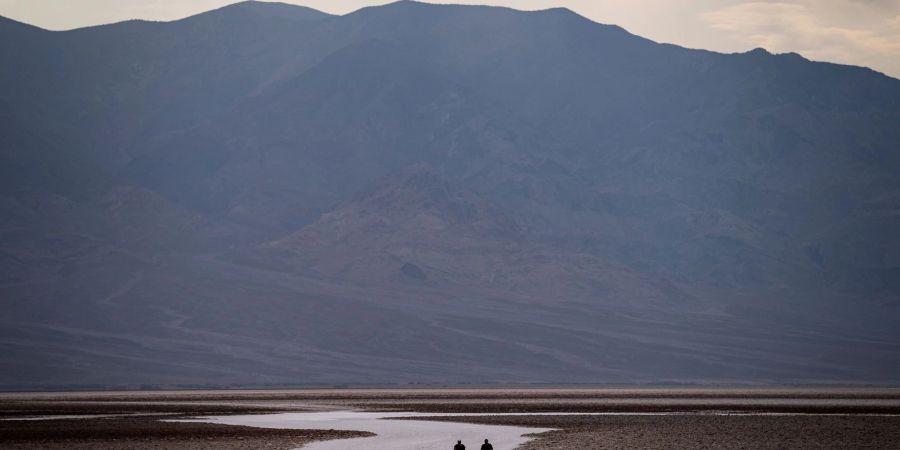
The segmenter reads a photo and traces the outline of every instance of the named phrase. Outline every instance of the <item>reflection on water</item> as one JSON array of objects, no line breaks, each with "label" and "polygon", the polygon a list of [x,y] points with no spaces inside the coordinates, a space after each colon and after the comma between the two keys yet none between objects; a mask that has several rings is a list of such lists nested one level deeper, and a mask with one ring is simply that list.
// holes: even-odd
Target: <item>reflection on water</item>
[{"label": "reflection on water", "polygon": [[485,439],[489,439],[496,450],[513,449],[530,440],[524,434],[545,432],[550,429],[416,420],[381,420],[391,418],[410,418],[433,416],[454,416],[454,414],[392,413],[379,413],[347,411],[334,412],[290,413],[262,415],[226,416],[207,417],[194,420],[203,422],[271,428],[310,429],[328,429],[372,432],[378,436],[311,443],[303,450],[360,449],[372,450],[391,449],[436,449],[445,450],[452,447],[460,439],[469,448],[478,449]]}]

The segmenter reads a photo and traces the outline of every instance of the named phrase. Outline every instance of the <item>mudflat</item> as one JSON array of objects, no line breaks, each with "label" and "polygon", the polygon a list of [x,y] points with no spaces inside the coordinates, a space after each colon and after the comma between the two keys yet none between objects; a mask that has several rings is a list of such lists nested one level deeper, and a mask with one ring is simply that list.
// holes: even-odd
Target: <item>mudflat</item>
[{"label": "mudflat", "polygon": [[[12,393],[0,394],[0,448],[26,449],[39,448],[144,449],[156,448],[193,449],[267,448],[292,449],[313,441],[366,436],[354,431],[271,429],[215,424],[174,422],[168,420],[200,416],[355,409],[374,411],[406,411],[467,414],[453,417],[435,417],[430,420],[556,429],[537,434],[523,449],[604,448],[900,448],[900,389],[415,389],[368,389],[364,390],[256,390]],[[525,413],[521,415],[490,416],[494,413]]]}]

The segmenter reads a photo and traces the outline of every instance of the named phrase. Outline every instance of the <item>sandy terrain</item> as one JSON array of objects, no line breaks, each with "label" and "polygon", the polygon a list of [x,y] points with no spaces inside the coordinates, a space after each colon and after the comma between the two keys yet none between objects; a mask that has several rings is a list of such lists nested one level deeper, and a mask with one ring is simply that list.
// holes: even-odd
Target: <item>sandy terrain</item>
[{"label": "sandy terrain", "polygon": [[520,390],[392,390],[204,391],[0,394],[0,418],[17,419],[46,415],[141,414],[122,417],[30,421],[0,419],[0,448],[28,449],[41,448],[139,449],[266,448],[290,449],[311,441],[361,436],[350,432],[270,429],[213,424],[163,422],[159,419],[199,416],[350,409],[354,408],[383,411],[458,412],[477,414],[497,412],[678,412],[674,415],[544,415],[434,418],[443,421],[522,426],[559,429],[537,435],[524,449],[607,448],[900,448],[900,390],[866,389],[817,390],[631,389],[568,390],[564,389]]}]

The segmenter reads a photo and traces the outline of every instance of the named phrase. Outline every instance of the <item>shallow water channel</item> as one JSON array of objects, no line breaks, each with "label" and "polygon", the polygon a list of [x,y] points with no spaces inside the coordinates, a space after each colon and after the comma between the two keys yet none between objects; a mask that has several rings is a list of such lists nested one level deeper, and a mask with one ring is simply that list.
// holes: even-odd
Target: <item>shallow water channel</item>
[{"label": "shallow water channel", "polygon": [[[460,439],[468,449],[479,449],[485,438],[489,439],[495,450],[511,450],[530,440],[525,434],[545,432],[551,429],[508,426],[414,420],[419,417],[478,415],[482,414],[446,414],[405,412],[399,413],[384,413],[349,411],[334,411],[330,412],[288,413],[261,415],[216,416],[199,418],[192,421],[231,425],[238,425],[267,428],[353,430],[373,432],[378,436],[318,442],[304,446],[303,450],[375,450],[400,449],[445,450],[450,449]],[[400,418],[405,420],[386,420]]]}]

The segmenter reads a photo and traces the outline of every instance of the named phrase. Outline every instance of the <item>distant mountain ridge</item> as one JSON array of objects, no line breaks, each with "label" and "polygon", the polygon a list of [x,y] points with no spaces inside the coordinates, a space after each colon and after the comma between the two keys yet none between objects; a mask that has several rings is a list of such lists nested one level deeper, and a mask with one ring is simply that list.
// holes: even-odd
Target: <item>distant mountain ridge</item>
[{"label": "distant mountain ridge", "polygon": [[238,8],[252,11],[262,16],[269,17],[285,18],[304,21],[311,21],[320,20],[332,17],[332,15],[307,7],[297,5],[278,2],[245,1],[228,6],[224,8]]},{"label": "distant mountain ridge", "polygon": [[795,54],[773,55],[761,49],[730,55],[659,44],[561,8],[532,12],[493,7],[427,4],[403,1],[336,16],[288,4],[244,2],[172,22],[133,21],[56,33],[0,18],[0,130],[0,384],[5,387],[382,383],[896,383],[900,370],[900,283],[900,81],[865,68],[813,62]]}]

